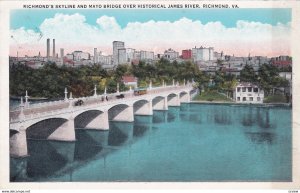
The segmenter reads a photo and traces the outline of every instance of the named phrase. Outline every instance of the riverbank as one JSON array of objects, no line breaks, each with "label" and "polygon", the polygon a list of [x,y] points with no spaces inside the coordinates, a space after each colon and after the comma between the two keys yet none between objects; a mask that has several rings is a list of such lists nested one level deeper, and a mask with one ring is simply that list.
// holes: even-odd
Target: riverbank
[{"label": "riverbank", "polygon": [[228,102],[230,101],[210,101],[196,100],[192,100],[191,103],[198,104],[220,104],[220,105],[224,104],[228,104],[236,106],[249,106],[247,105],[256,106],[261,106],[270,107],[283,106],[290,107],[293,105],[289,103],[239,103],[232,101]]}]

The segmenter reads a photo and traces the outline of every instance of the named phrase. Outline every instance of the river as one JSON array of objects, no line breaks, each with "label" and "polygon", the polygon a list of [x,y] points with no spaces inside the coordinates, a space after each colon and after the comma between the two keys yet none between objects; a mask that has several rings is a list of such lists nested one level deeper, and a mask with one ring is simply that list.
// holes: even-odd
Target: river
[{"label": "river", "polygon": [[291,108],[285,107],[269,107],[250,105],[192,104],[183,104],[179,107],[169,107],[169,111],[154,111],[154,116],[136,116],[133,123],[110,122],[110,131],[100,131],[76,129],[76,142],[65,142],[34,140],[28,140],[28,149],[30,156],[25,158],[10,158],[10,181],[38,181],[47,182],[52,181],[61,182],[65,181],[80,182],[125,181],[167,181],[178,182],[197,181],[201,182],[212,181],[292,181],[292,150]]}]

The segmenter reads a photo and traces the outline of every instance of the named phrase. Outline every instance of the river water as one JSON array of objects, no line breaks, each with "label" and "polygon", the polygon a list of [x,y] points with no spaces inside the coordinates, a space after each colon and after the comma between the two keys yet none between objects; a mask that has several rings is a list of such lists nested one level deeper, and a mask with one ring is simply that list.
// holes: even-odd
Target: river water
[{"label": "river water", "polygon": [[292,181],[292,164],[291,141],[292,137],[291,122],[291,108],[281,107],[198,104],[183,104],[179,107],[169,107],[169,111],[154,111],[154,116],[135,116],[135,123],[110,122],[110,131],[76,130],[76,142],[63,142],[36,140],[28,140],[29,157],[19,159],[11,158],[10,165],[10,175],[11,181],[63,181],[86,182],[117,181],[257,181]]}]

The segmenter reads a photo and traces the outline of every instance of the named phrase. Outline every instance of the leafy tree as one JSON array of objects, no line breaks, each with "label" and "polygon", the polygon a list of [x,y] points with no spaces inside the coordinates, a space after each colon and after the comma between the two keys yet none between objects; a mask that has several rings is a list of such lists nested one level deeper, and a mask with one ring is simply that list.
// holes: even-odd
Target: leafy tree
[{"label": "leafy tree", "polygon": [[252,66],[248,65],[244,65],[246,66],[240,71],[240,81],[243,82],[251,82],[253,83],[257,81],[257,76],[256,78],[255,72]]}]

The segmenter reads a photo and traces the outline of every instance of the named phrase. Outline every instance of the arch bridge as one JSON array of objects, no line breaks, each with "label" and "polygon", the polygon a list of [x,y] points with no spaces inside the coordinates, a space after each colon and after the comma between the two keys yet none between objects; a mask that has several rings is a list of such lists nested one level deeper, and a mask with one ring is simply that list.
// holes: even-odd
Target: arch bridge
[{"label": "arch bridge", "polygon": [[[190,84],[179,86],[166,86],[148,89],[146,94],[135,96],[133,91],[120,92],[109,94],[97,95],[95,90],[94,96],[78,98],[65,98],[65,100],[41,103],[28,105],[27,99],[24,105],[22,101],[19,110],[10,111],[10,152],[11,156],[18,157],[27,156],[27,139],[41,139],[65,141],[76,141],[75,129],[84,129],[109,130],[109,121],[134,122],[134,115],[152,115],[154,110],[168,110],[168,106],[180,106],[181,103],[189,103],[196,90]],[[79,101],[81,104],[77,105]]]}]

